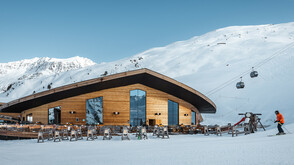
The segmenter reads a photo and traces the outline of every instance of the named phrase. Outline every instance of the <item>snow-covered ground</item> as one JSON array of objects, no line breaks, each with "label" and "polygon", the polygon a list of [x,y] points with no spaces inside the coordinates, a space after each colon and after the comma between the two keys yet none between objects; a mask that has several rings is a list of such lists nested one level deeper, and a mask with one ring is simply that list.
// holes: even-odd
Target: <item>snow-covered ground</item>
[{"label": "snow-covered ground", "polygon": [[[138,140],[131,134],[131,141],[121,141],[119,137],[114,137],[109,141],[103,141],[101,136],[96,141],[89,141],[83,140],[74,142],[65,141],[59,142],[46,141],[45,143],[38,143],[34,140],[0,141],[0,162],[4,165],[53,165],[51,164],[72,165],[90,164],[133,165],[142,164],[171,165],[175,164],[179,165],[190,164],[217,165],[294,165],[294,134],[290,134],[279,136],[267,137],[277,132],[276,127],[266,131],[260,130],[257,133],[248,135],[240,135],[237,137],[232,137],[227,134],[221,136],[209,135],[211,136],[197,135],[173,135],[168,139],[160,139],[149,135],[149,140]],[[286,126],[289,132],[294,132],[294,124]]]}]

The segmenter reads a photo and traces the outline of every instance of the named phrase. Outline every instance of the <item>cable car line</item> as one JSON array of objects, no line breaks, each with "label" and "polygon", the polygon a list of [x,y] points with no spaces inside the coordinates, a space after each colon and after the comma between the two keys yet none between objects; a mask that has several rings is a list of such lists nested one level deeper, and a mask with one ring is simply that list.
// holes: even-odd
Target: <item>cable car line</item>
[{"label": "cable car line", "polygon": [[[251,69],[244,72],[237,76],[236,76],[229,80],[217,87],[213,89],[206,93],[207,96],[209,96],[213,94],[226,87],[237,80],[241,77],[242,77],[250,73],[254,74],[255,77],[255,74],[257,78],[258,74],[258,71],[254,72],[253,68],[259,68],[274,58],[280,55],[286,51],[287,51],[293,47],[294,46],[294,42],[292,42],[285,47],[277,51],[272,55],[269,57],[258,63]],[[252,73],[253,72],[255,73]],[[244,85],[245,87],[245,84]]]}]

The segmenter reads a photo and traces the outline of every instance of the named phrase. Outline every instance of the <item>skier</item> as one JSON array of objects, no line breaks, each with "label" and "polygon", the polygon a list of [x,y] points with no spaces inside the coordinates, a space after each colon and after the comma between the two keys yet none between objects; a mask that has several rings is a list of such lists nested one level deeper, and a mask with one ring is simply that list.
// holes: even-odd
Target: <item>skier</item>
[{"label": "skier", "polygon": [[284,119],[281,113],[277,110],[276,109],[275,113],[277,116],[277,121],[276,119],[275,123],[278,122],[277,128],[278,128],[279,133],[275,134],[278,135],[284,135],[285,134],[282,128],[282,126],[284,123]]}]

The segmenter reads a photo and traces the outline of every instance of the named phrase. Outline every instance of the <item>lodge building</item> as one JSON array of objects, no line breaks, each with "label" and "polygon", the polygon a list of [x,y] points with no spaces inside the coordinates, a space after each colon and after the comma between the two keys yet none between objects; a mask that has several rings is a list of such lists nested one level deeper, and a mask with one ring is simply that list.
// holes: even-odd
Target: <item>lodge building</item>
[{"label": "lodge building", "polygon": [[111,125],[128,125],[132,126],[161,124],[170,126],[182,124],[187,125],[197,125],[202,120],[201,113],[216,113],[216,106],[211,100],[199,92],[171,78],[148,69],[141,69],[130,71],[111,75],[89,80],[67,85],[31,95],[0,105],[0,114],[10,115],[15,117],[18,116],[20,121],[34,123],[38,122],[44,124],[72,124],[83,125],[88,124]]}]

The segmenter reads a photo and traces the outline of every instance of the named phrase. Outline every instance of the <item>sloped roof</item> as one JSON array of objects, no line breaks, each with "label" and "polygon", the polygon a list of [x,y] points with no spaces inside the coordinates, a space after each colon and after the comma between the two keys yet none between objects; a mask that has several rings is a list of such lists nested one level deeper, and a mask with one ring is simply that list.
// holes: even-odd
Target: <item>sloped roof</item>
[{"label": "sloped roof", "polygon": [[148,69],[140,69],[138,70],[130,71],[111,75],[107,76],[84,81],[68,85],[63,86],[45,91],[21,98],[10,102],[0,106],[0,112],[4,112],[19,113],[25,110],[62,99],[105,89],[135,84],[141,84],[164,92],[179,98],[191,104],[198,109],[200,113],[216,113],[216,107],[214,103],[208,98],[199,92],[186,85],[168,77]]}]

